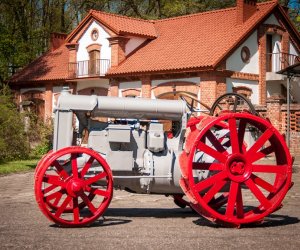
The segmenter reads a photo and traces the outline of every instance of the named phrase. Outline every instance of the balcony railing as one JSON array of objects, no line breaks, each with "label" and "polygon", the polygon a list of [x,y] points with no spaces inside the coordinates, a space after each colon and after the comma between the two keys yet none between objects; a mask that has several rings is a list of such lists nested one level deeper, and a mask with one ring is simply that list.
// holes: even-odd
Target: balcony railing
[{"label": "balcony railing", "polygon": [[295,64],[299,62],[300,62],[300,57],[296,55],[292,54],[284,53],[267,53],[267,67],[266,71],[269,72],[277,72],[287,67]]},{"label": "balcony railing", "polygon": [[107,72],[110,67],[110,60],[106,59],[99,59],[95,60],[92,60],[80,61],[73,63],[69,63],[69,77],[71,78],[90,77],[101,76],[105,76]]}]

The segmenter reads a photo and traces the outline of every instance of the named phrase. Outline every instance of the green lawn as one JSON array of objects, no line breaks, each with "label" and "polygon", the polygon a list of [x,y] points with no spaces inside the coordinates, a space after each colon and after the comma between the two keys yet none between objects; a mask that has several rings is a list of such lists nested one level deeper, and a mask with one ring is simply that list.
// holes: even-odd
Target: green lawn
[{"label": "green lawn", "polygon": [[38,159],[33,159],[31,160],[21,160],[13,161],[2,163],[0,163],[0,175],[12,173],[15,173],[22,172],[35,169],[36,165],[37,165]]}]

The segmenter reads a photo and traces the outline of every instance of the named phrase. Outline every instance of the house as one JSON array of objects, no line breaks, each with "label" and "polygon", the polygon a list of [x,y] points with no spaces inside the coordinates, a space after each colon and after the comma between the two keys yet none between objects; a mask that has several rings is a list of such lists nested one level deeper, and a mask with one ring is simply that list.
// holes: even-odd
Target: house
[{"label": "house", "polygon": [[[300,35],[289,18],[285,9],[279,5],[278,1],[259,3],[255,0],[237,0],[236,7],[159,20],[144,20],[91,10],[78,26],[68,35],[54,33],[51,38],[51,49],[12,77],[10,84],[15,93],[17,103],[23,108],[33,103],[37,113],[45,119],[51,117],[58,97],[63,86],[69,86],[71,92],[86,95],[94,94],[101,95],[158,98],[164,93],[176,90],[188,92],[210,106],[217,97],[224,93],[233,91],[245,95],[260,109],[261,114],[266,115],[284,132],[286,115],[283,98],[286,94],[286,77],[275,73],[283,68],[298,62],[300,50]],[[296,81],[291,89],[294,103],[300,102],[300,83]],[[298,137],[299,127],[297,122],[300,116],[297,104],[296,104],[294,114],[296,121],[294,129]]]}]

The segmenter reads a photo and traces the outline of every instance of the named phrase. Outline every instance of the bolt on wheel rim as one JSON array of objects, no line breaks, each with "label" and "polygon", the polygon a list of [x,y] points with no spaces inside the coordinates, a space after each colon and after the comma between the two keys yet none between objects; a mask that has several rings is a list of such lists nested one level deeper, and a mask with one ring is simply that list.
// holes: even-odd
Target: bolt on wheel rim
[{"label": "bolt on wheel rim", "polygon": [[75,147],[68,147],[52,153],[44,162],[36,177],[35,190],[36,199],[41,210],[50,220],[62,226],[72,227],[88,225],[92,223],[102,215],[108,206],[111,200],[113,191],[112,174],[105,160],[95,152],[87,148]]},{"label": "bolt on wheel rim", "polygon": [[[188,178],[186,181],[195,200],[193,208],[201,214],[212,220],[227,224],[239,225],[251,223],[260,221],[279,207],[283,199],[291,184],[291,174],[292,160],[283,138],[274,127],[264,119],[245,113],[223,115],[219,118],[211,117],[204,127],[200,128],[196,137],[193,138],[193,145],[186,145],[188,155]],[[252,142],[246,142],[245,138],[250,134],[249,130],[254,131],[257,135],[257,140]],[[262,161],[265,156],[273,157],[266,162]]]}]

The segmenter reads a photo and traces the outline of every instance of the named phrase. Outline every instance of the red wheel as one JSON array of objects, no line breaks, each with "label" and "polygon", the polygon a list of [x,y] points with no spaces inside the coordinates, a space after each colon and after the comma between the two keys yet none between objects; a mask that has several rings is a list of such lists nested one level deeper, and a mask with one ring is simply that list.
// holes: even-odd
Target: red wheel
[{"label": "red wheel", "polygon": [[108,165],[104,159],[98,154],[90,149],[79,147],[67,147],[52,153],[50,157],[46,157],[35,178],[35,193],[37,202],[42,212],[52,221],[59,225],[67,227],[75,227],[89,225],[102,215],[108,206],[112,198],[113,192],[113,185],[112,174]]},{"label": "red wheel", "polygon": [[[180,157],[180,161],[183,177],[181,184],[186,194],[190,198],[192,207],[200,214],[214,221],[237,226],[262,221],[264,217],[277,210],[291,185],[292,160],[284,139],[274,127],[267,121],[259,117],[246,113],[232,113],[217,117],[209,117],[199,125],[197,129],[188,135],[184,151]],[[255,131],[258,139],[251,141],[250,131]],[[266,161],[264,156],[272,156]]]}]

